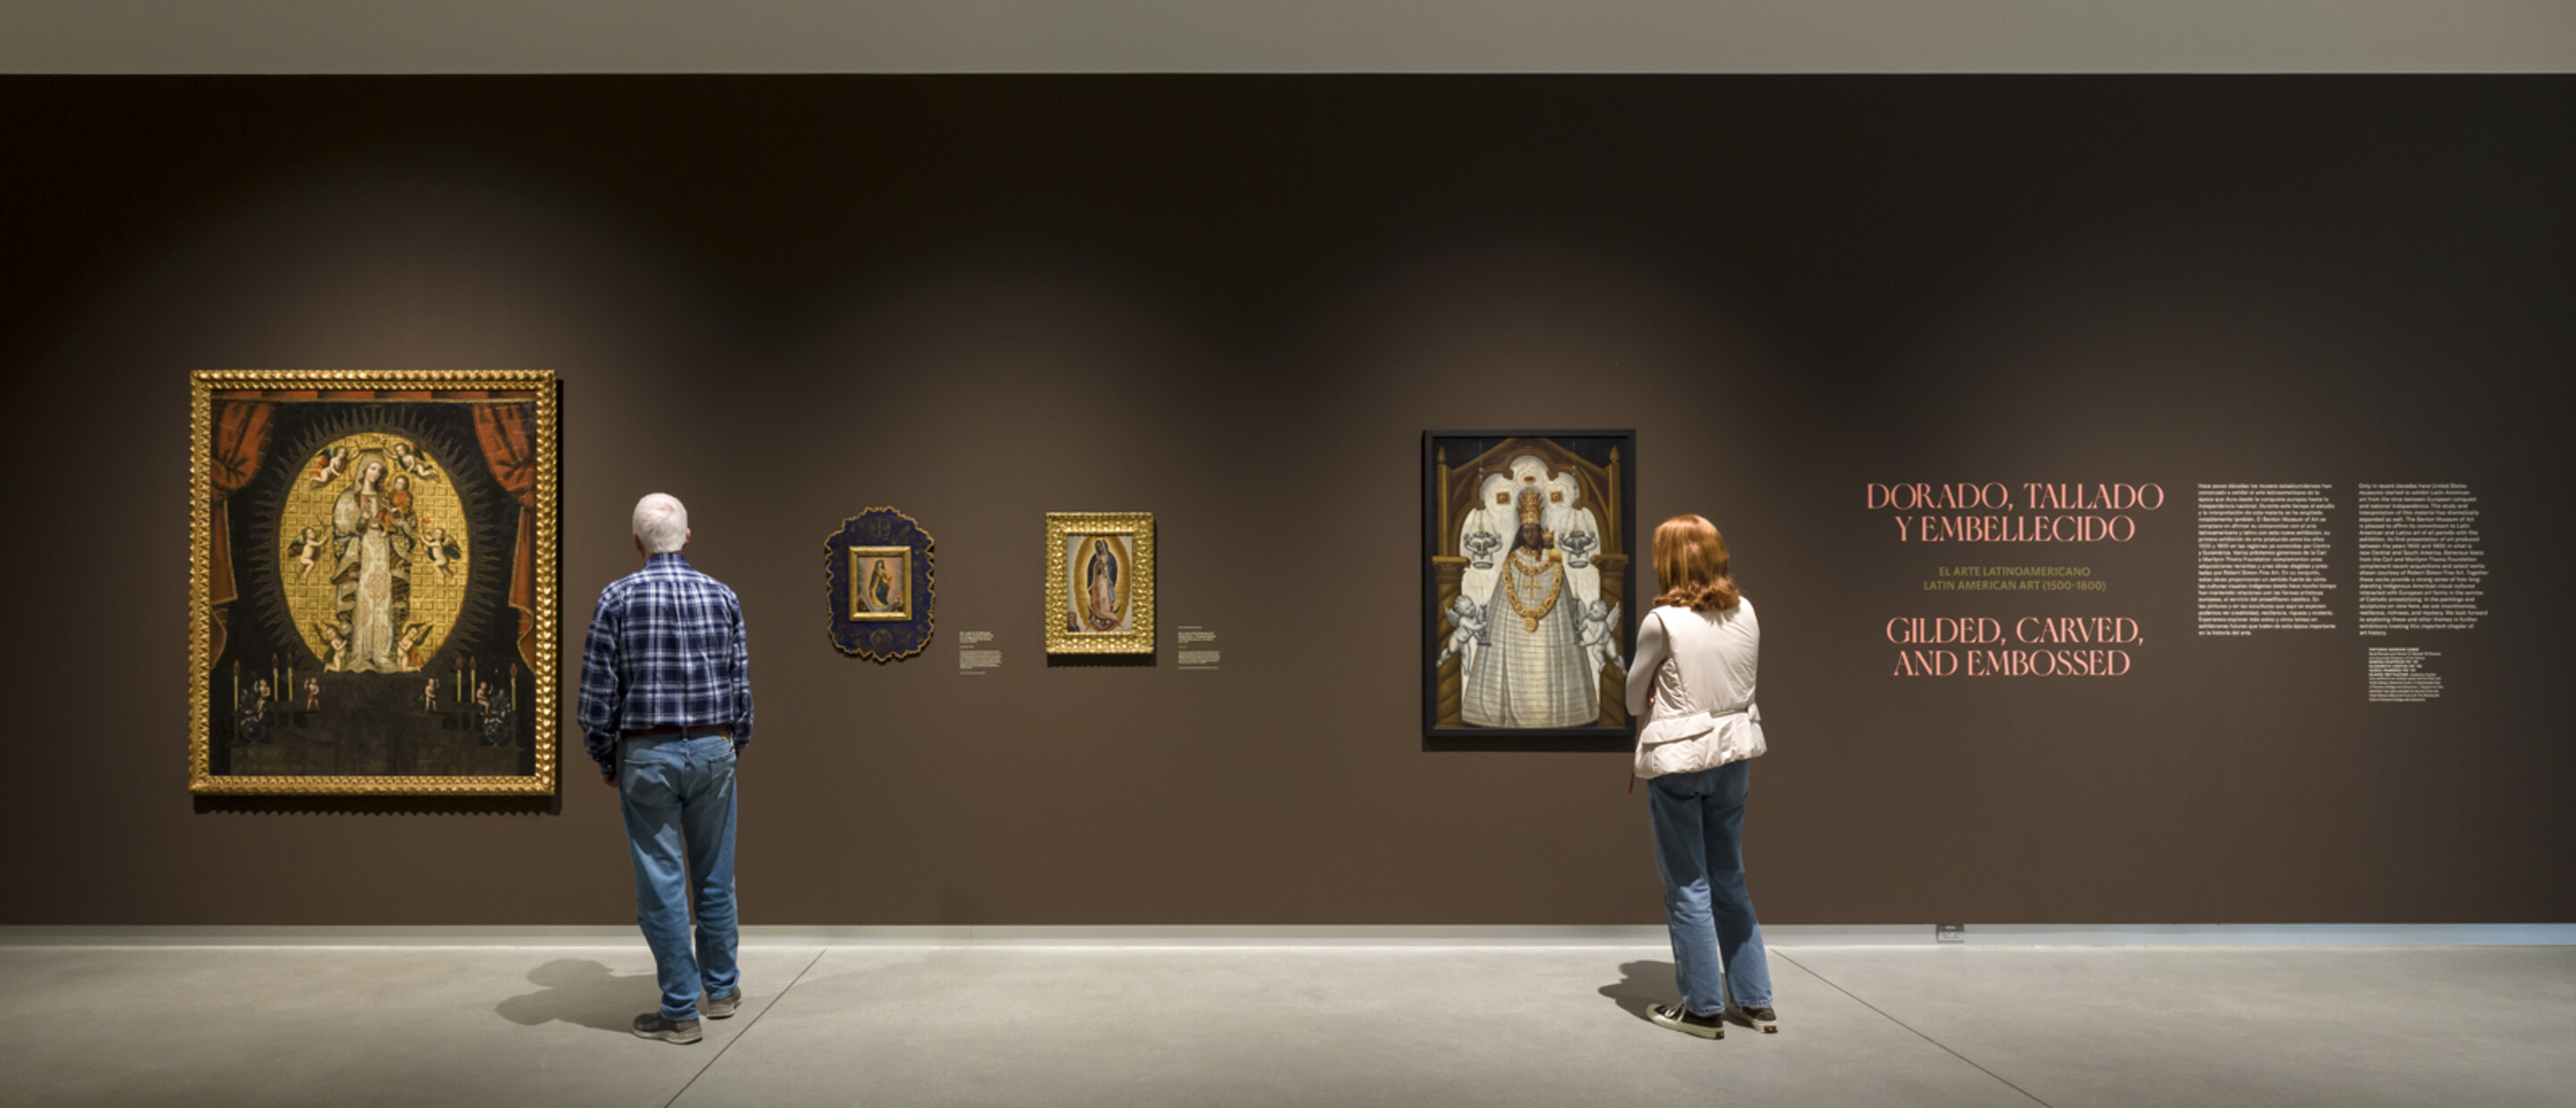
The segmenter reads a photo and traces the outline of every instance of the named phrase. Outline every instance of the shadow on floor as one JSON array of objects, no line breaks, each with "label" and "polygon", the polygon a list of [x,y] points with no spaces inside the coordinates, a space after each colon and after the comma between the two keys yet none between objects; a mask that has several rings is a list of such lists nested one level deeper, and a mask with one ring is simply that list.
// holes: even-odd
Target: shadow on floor
[{"label": "shadow on floor", "polygon": [[1622,1010],[1638,1020],[1651,1022],[1647,1009],[1649,1005],[1658,1002],[1673,1003],[1678,997],[1675,981],[1675,965],[1670,961],[1649,961],[1626,962],[1620,968],[1624,976],[1621,981],[1604,986],[1598,990],[1599,994],[1610,999]]},{"label": "shadow on floor", "polygon": [[557,959],[531,970],[527,981],[541,987],[540,991],[504,999],[494,1009],[500,1016],[525,1027],[557,1021],[620,1034],[631,1034],[634,1016],[657,1009],[661,991],[654,973],[616,976],[602,963],[591,960]]}]

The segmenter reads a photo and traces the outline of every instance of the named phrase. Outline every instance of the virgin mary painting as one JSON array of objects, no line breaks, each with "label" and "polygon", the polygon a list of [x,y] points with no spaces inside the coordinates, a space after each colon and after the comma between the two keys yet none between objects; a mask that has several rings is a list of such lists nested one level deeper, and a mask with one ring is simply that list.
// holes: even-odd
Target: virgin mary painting
[{"label": "virgin mary painting", "polygon": [[206,371],[192,375],[196,512],[192,529],[190,790],[201,793],[537,794],[553,791],[552,744],[488,743],[494,718],[509,736],[551,734],[554,698],[554,391],[551,373],[521,372]]},{"label": "virgin mary painting", "polygon": [[846,618],[867,621],[903,621],[911,618],[910,588],[912,571],[910,550],[899,547],[853,547],[848,550],[847,578],[850,582]]},{"label": "virgin mary painting", "polygon": [[889,611],[895,609],[899,598],[896,591],[897,586],[888,568],[888,560],[883,558],[873,560],[867,590],[867,595],[870,611]]},{"label": "virgin mary painting", "polygon": [[416,668],[407,658],[408,648],[399,642],[410,609],[412,560],[417,543],[409,517],[385,486],[390,467],[383,455],[370,449],[355,460],[357,479],[335,499],[331,515],[332,541],[338,556],[332,581],[339,638],[347,643],[324,667],[333,672],[403,672]]},{"label": "virgin mary painting", "polygon": [[1114,631],[1124,621],[1123,608],[1119,598],[1118,581],[1120,570],[1119,560],[1110,543],[1096,539],[1092,543],[1092,555],[1084,570],[1085,594],[1084,617],[1089,629],[1095,631]]},{"label": "virgin mary painting", "polygon": [[1046,634],[1048,654],[1154,654],[1155,563],[1152,515],[1140,512],[1077,512],[1047,514]]},{"label": "virgin mary painting", "polygon": [[1425,485],[1423,710],[1425,739],[1489,742],[1494,734],[1570,742],[1555,749],[1614,749],[1628,741],[1623,663],[1632,635],[1633,581],[1628,562],[1633,499],[1634,433],[1624,431],[1434,432],[1424,434]]}]

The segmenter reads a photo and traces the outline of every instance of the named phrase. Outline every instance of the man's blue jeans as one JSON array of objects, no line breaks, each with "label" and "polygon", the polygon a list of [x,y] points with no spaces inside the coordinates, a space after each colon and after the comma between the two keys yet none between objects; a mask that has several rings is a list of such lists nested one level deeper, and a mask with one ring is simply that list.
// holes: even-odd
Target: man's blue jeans
[{"label": "man's blue jeans", "polygon": [[[736,804],[734,747],[724,734],[629,737],[622,740],[619,773],[621,804],[633,861],[640,926],[655,956],[662,995],[660,1014],[670,1020],[696,1019],[699,994],[721,995],[737,987],[738,918],[734,884]],[[690,910],[693,903],[697,917],[693,958]]]},{"label": "man's blue jeans", "polygon": [[1688,1011],[1707,1016],[1721,1012],[1729,991],[1741,1008],[1770,1006],[1771,984],[1758,923],[1745,883],[1740,836],[1749,784],[1749,761],[1737,761],[1710,770],[1657,777],[1649,782],[1649,803],[1679,988]]}]

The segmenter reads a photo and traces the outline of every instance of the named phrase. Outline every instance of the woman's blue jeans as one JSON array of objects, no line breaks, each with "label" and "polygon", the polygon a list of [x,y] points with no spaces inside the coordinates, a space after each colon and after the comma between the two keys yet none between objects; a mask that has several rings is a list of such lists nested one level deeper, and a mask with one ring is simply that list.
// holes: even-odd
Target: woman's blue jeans
[{"label": "woman's blue jeans", "polygon": [[[720,733],[690,737],[630,737],[622,740],[619,773],[621,805],[633,860],[639,924],[654,955],[662,997],[659,1014],[674,1021],[696,1019],[699,995],[722,995],[738,986],[738,920],[734,882],[736,805],[735,752],[730,738]],[[692,906],[696,917],[694,952],[691,923]]]},{"label": "woman's blue jeans", "polygon": [[1757,918],[1746,887],[1740,837],[1749,783],[1749,761],[1737,761],[1713,769],[1653,778],[1649,783],[1649,803],[1679,988],[1689,1011],[1707,1016],[1721,1012],[1729,991],[1741,1008],[1770,1006],[1771,984]]}]

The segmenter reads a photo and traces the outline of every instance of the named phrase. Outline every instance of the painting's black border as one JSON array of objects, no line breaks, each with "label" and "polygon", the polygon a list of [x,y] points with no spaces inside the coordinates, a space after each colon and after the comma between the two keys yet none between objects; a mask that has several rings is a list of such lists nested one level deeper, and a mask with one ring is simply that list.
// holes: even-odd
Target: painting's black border
[{"label": "painting's black border", "polygon": [[1629,571],[1623,575],[1621,637],[1623,658],[1633,657],[1639,614],[1636,608],[1637,573],[1646,563],[1635,546],[1636,433],[1633,429],[1434,429],[1423,432],[1421,452],[1421,587],[1422,747],[1426,752],[1491,752],[1570,753],[1625,752],[1633,749],[1635,720],[1618,727],[1543,728],[1522,729],[1444,728],[1436,726],[1439,630],[1436,571],[1432,559],[1439,547],[1441,521],[1433,517],[1437,500],[1435,461],[1438,440],[1449,438],[1585,438],[1622,440],[1619,483],[1620,549],[1629,557]]}]

